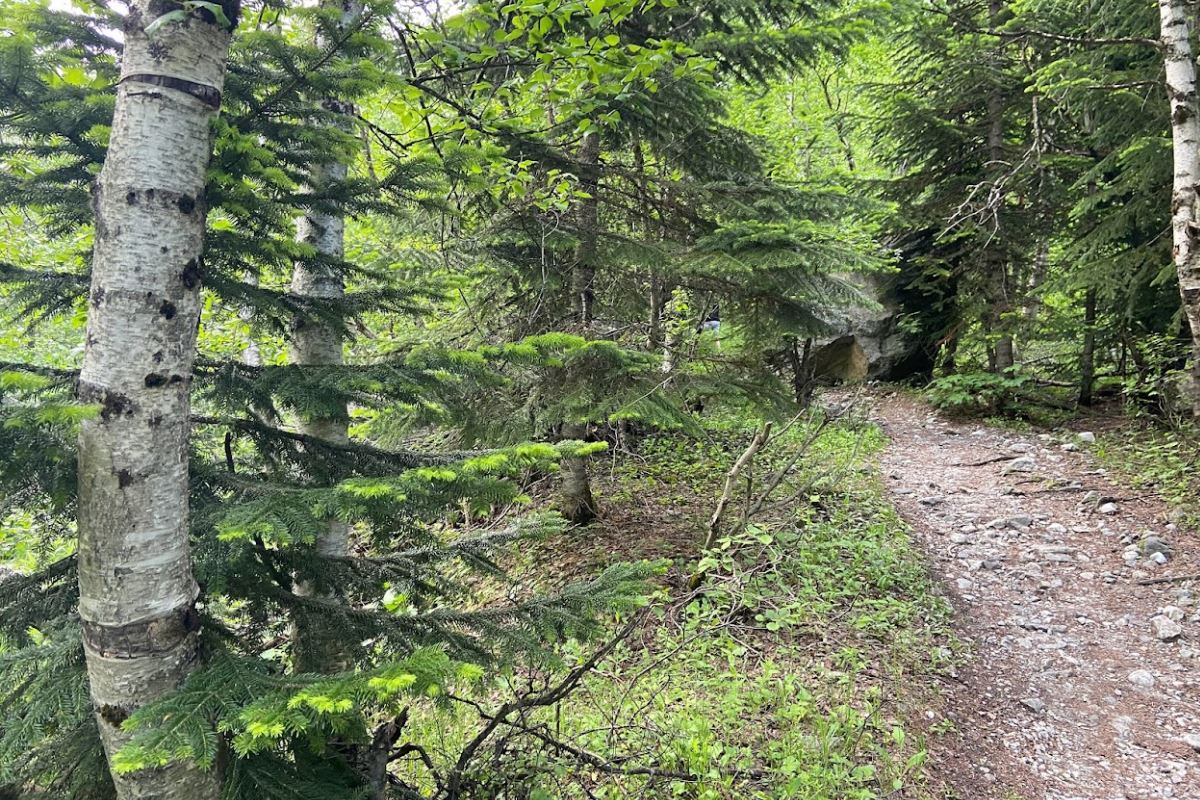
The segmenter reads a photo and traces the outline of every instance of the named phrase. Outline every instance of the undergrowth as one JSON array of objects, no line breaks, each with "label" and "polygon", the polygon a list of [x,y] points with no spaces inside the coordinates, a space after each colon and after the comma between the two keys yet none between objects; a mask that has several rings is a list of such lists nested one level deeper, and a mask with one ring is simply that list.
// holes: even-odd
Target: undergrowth
[{"label": "undergrowth", "polygon": [[[754,469],[739,481],[739,497],[712,551],[678,563],[644,619],[560,702],[521,710],[494,746],[488,773],[475,776],[477,797],[545,799],[667,797],[773,800],[871,800],[904,791],[906,797],[924,797],[926,750],[913,709],[928,707],[928,675],[954,656],[946,605],[936,597],[904,524],[884,498],[874,462],[885,441],[878,428],[860,421],[843,421],[824,428],[773,495],[767,511],[743,525],[739,519],[766,479],[816,432],[816,420],[794,426],[760,454]],[[617,460],[604,490],[613,504],[637,497],[646,516],[619,532],[630,540],[667,535],[666,527],[695,526],[709,515],[725,472],[754,432],[749,422],[722,416],[708,420],[706,441],[695,444],[676,435],[644,438],[631,456]],[[487,699],[458,704],[431,733],[443,758],[460,751],[481,720],[506,698],[529,696],[554,685],[553,669],[535,666],[507,675],[505,688]],[[579,644],[567,650],[568,663],[583,664],[592,651]],[[705,584],[691,592],[683,578],[701,568],[708,573]],[[705,506],[670,514],[702,497]]]},{"label": "undergrowth", "polygon": [[1200,527],[1200,506],[1196,501],[1200,487],[1197,470],[1200,465],[1200,429],[1190,422],[1166,426],[1143,415],[1129,415],[1120,430],[1099,437],[1094,451],[1107,468],[1119,473],[1127,483],[1138,489],[1152,489],[1176,510],[1175,518],[1188,528]]}]

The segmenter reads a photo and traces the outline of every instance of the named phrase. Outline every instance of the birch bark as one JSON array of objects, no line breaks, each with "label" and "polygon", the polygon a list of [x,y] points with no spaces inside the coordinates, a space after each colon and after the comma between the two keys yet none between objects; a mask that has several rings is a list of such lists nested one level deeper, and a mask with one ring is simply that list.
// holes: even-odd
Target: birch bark
[{"label": "birch bark", "polygon": [[1162,45],[1168,94],[1170,99],[1174,166],[1172,205],[1173,257],[1184,311],[1188,319],[1193,345],[1192,371],[1189,398],[1194,414],[1200,416],[1200,247],[1198,241],[1200,230],[1197,188],[1200,178],[1200,112],[1197,99],[1196,70],[1189,23],[1190,4],[1182,0],[1159,0]]},{"label": "birch bark", "polygon": [[[291,289],[294,294],[322,301],[337,300],[345,295],[342,273],[329,265],[343,260],[345,248],[345,220],[342,212],[311,209],[297,221],[297,239],[314,247],[317,258],[310,262],[298,261],[293,265]],[[334,632],[317,620],[299,614],[295,631],[294,660],[297,671],[336,672],[348,667],[347,660]],[[307,366],[341,366],[344,362],[342,332],[332,326],[298,318],[293,325],[289,345],[291,363]],[[348,412],[300,421],[302,433],[338,444],[348,444]],[[307,177],[308,191],[318,193],[334,188],[346,180],[348,169],[345,161],[333,159],[310,166]],[[348,554],[349,528],[346,523],[330,517],[316,543],[317,553],[329,557],[342,557]],[[339,34],[355,24],[363,12],[363,3],[350,0],[322,0],[340,7]],[[346,130],[352,126],[351,107],[336,97],[323,100],[324,108],[340,116],[338,126]],[[296,581],[296,594],[311,596],[316,591],[309,581]],[[331,45],[318,39],[318,45]]]},{"label": "birch bark", "polygon": [[[94,189],[95,237],[85,354],[78,385],[80,400],[101,406],[101,414],[83,424],[79,440],[79,606],[90,687],[100,733],[109,761],[128,739],[119,726],[135,710],[175,690],[198,663],[198,589],[192,573],[189,550],[188,479],[189,393],[200,309],[201,258],[205,220],[205,173],[211,151],[210,122],[219,110],[230,33],[204,12],[145,33],[145,27],[176,4],[153,0],[135,0],[126,19],[121,73],[107,157]],[[218,797],[218,775],[183,764],[113,776],[120,800],[187,800]],[[227,17],[236,19],[236,3],[225,3]]]}]

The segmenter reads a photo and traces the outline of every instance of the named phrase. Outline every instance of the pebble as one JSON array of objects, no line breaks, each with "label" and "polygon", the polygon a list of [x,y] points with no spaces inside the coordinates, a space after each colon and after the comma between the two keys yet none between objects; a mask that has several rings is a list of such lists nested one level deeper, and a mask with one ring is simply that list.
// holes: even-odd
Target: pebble
[{"label": "pebble", "polygon": [[1156,681],[1152,673],[1144,669],[1138,669],[1128,674],[1128,681],[1136,686],[1147,688],[1153,687]]},{"label": "pebble", "polygon": [[1169,557],[1173,554],[1173,549],[1169,544],[1159,537],[1150,533],[1141,539],[1141,552],[1148,555],[1152,555],[1159,553]]},{"label": "pebble", "polygon": [[1034,697],[1021,699],[1021,704],[1036,714],[1037,713],[1041,713],[1045,708],[1045,704],[1041,699]]},{"label": "pebble", "polygon": [[1155,637],[1162,641],[1171,641],[1179,637],[1183,632],[1183,628],[1178,622],[1163,614],[1158,614],[1151,619],[1151,626]]},{"label": "pebble", "polygon": [[1015,472],[1033,472],[1036,468],[1036,462],[1031,456],[1021,456],[1010,461],[1003,469],[1003,474],[1009,474]]},{"label": "pebble", "polygon": [[1047,532],[1056,535],[1065,535],[1067,532],[1067,528],[1063,525],[1059,523],[1052,523],[1047,526]]},{"label": "pebble", "polygon": [[1176,622],[1182,622],[1185,615],[1184,610],[1174,605],[1168,605],[1159,609],[1158,613],[1163,615]]},{"label": "pebble", "polygon": [[1060,449],[1067,452],[1075,452],[1079,450],[1079,446],[1074,443],[1068,442],[1060,445]]},{"label": "pebble", "polygon": [[1151,555],[1150,558],[1154,563],[1161,565],[1167,563],[1168,558],[1165,554],[1160,552],[1156,552]]},{"label": "pebble", "polygon": [[1076,438],[1081,441],[1088,444],[1095,443],[1096,437],[1094,433],[1089,431],[1076,433]]},{"label": "pebble", "polygon": [[1200,752],[1200,734],[1190,733],[1192,734],[1186,734],[1182,737],[1182,741],[1197,752]]},{"label": "pebble", "polygon": [[1097,511],[1102,514],[1109,515],[1117,514],[1119,510],[1117,504],[1110,502],[1104,503],[1098,506]]}]

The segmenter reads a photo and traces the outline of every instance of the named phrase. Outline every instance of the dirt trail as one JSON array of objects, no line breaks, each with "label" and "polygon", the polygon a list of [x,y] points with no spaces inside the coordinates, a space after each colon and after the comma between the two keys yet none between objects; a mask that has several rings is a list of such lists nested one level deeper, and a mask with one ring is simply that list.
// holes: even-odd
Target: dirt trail
[{"label": "dirt trail", "polygon": [[[874,414],[893,441],[883,457],[884,476],[895,504],[914,529],[957,608],[961,636],[972,644],[973,661],[949,684],[944,712],[958,734],[931,740],[934,774],[944,781],[948,796],[962,800],[1095,800],[1200,799],[1200,580],[1140,585],[1145,579],[1200,573],[1200,535],[1173,529],[1164,503],[1110,482],[1087,452],[1069,452],[1071,435],[1017,434],[973,423],[947,422],[910,397],[877,397]],[[1158,546],[1146,534],[1151,531],[1174,550],[1164,565],[1147,558]],[[1144,553],[1126,552],[1140,542]]]}]

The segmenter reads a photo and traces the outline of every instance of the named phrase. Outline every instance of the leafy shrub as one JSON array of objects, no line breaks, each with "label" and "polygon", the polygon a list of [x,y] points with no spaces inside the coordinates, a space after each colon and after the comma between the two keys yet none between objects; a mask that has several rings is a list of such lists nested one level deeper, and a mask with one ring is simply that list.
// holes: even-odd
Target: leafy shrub
[{"label": "leafy shrub", "polygon": [[931,403],[942,411],[959,414],[997,414],[1011,408],[1016,401],[1026,396],[1032,382],[1030,378],[1014,369],[1009,369],[1001,373],[980,372],[955,374],[936,379],[928,386],[926,393]]}]

